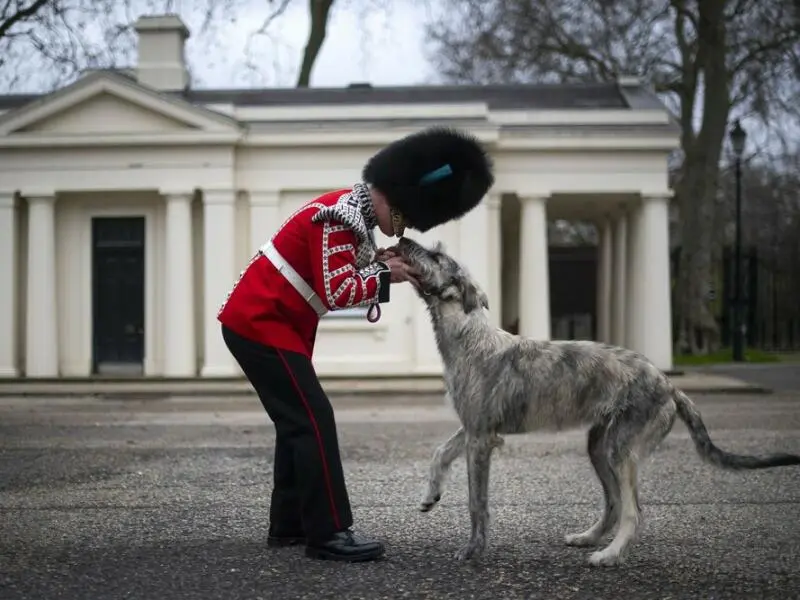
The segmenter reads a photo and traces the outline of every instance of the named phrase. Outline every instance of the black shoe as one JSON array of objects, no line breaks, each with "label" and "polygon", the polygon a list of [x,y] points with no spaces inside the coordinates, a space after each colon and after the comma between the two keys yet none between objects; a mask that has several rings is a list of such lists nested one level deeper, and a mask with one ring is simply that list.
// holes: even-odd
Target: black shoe
[{"label": "black shoe", "polygon": [[321,541],[308,540],[305,552],[307,557],[325,560],[356,562],[373,560],[383,556],[385,549],[381,542],[354,535],[349,529],[332,535],[329,539]]},{"label": "black shoe", "polygon": [[267,547],[284,547],[302,544],[306,542],[306,536],[301,532],[290,531],[290,533],[284,532],[278,533],[271,530],[268,532]]}]

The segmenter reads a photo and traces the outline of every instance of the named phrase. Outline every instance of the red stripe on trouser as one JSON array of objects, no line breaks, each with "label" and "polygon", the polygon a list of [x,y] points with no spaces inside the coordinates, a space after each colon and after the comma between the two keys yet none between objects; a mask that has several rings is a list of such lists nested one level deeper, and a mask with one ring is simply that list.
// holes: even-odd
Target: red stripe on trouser
[{"label": "red stripe on trouser", "polygon": [[331,510],[335,526],[337,530],[341,529],[339,517],[336,508],[330,476],[321,435],[315,418],[312,410],[292,371],[282,353],[276,349],[277,352],[284,366],[292,381],[293,385],[301,400],[307,412],[313,427],[318,445],[323,468],[326,486],[328,493]]}]

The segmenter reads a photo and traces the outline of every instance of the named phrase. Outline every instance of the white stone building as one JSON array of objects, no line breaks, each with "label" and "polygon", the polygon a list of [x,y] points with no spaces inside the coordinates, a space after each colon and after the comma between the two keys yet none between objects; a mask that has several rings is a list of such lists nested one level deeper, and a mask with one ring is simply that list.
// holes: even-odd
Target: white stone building
[{"label": "white stone building", "polygon": [[[152,377],[239,376],[239,372],[222,341],[216,317],[218,307],[253,252],[297,206],[323,192],[355,183],[365,160],[386,143],[428,124],[451,124],[471,130],[490,147],[496,166],[496,184],[483,203],[465,218],[416,238],[444,241],[486,287],[496,323],[519,322],[520,332],[543,340],[551,336],[546,220],[554,218],[595,220],[601,227],[598,306],[598,338],[642,351],[664,369],[671,369],[671,340],[667,156],[678,145],[678,130],[654,95],[633,80],[599,85],[375,88],[363,84],[340,89],[190,90],[182,48],[188,32],[175,16],[141,18],[137,65],[128,72],[90,72],[71,85],[45,96],[0,96],[0,377],[83,377],[120,372]],[[353,376],[434,374],[441,371],[426,312],[408,285],[394,286],[380,322],[371,325],[358,310],[328,314],[321,323],[315,359],[319,374]],[[378,233],[379,245],[392,243]]]}]

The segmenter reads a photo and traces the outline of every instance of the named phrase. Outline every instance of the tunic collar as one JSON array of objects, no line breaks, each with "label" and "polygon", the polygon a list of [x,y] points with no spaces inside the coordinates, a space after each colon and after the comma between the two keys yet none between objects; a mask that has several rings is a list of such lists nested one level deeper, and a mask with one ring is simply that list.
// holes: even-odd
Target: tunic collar
[{"label": "tunic collar", "polygon": [[353,187],[353,195],[358,201],[362,217],[364,218],[365,224],[368,230],[374,229],[378,224],[377,218],[375,214],[371,195],[368,186],[363,183],[356,183]]}]

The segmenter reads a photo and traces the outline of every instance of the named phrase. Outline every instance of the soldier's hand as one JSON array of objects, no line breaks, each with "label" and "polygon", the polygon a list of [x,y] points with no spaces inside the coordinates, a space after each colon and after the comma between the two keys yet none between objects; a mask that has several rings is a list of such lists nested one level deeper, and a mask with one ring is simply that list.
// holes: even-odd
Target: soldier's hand
[{"label": "soldier's hand", "polygon": [[407,281],[418,287],[418,283],[416,278],[417,274],[408,264],[404,262],[402,258],[398,256],[394,256],[384,261],[391,270],[391,274],[390,281],[393,283],[399,283]]},{"label": "soldier's hand", "polygon": [[391,258],[397,256],[397,253],[392,249],[379,248],[376,252],[376,260],[385,262]]}]

